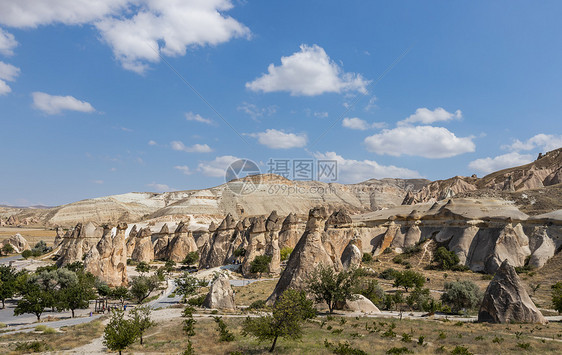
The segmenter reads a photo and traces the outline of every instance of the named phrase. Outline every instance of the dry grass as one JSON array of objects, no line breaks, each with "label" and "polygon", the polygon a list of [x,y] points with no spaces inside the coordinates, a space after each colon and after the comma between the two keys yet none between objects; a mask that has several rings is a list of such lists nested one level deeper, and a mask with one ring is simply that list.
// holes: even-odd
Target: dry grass
[{"label": "dry grass", "polygon": [[46,343],[52,351],[59,351],[68,350],[88,344],[94,339],[100,337],[103,333],[104,326],[102,324],[102,319],[98,319],[91,322],[68,327],[62,327],[59,332],[53,334],[48,332],[38,333],[19,333],[11,335],[0,336],[0,347],[8,354],[20,354],[21,352],[15,350],[17,342],[32,342],[37,341]]},{"label": "dry grass", "polygon": [[278,279],[272,280],[258,281],[246,286],[240,287],[232,287],[236,293],[236,305],[248,306],[252,303],[259,300],[266,300],[270,296],[274,289],[277,283]]},{"label": "dry grass", "polygon": [[[329,320],[325,317],[319,317],[303,326],[304,334],[302,340],[279,339],[275,353],[284,354],[331,354],[324,346],[325,339],[332,343],[348,342],[354,347],[362,350],[369,354],[383,354],[392,347],[405,347],[417,354],[433,354],[442,351],[448,353],[458,345],[467,347],[471,353],[486,354],[507,354],[514,353],[559,354],[562,350],[562,323],[553,323],[543,326],[520,324],[502,325],[467,323],[458,324],[451,321],[424,320],[393,320],[381,318],[344,318],[336,316]],[[247,354],[266,354],[271,343],[260,343],[252,337],[241,336],[243,318],[223,318],[230,329],[235,335],[235,341],[228,343],[220,342],[214,320],[207,318],[196,318],[197,322],[195,326],[196,335],[191,339],[197,354],[226,354],[237,351]],[[182,333],[180,319],[173,319],[160,323],[146,333],[144,345],[134,344],[128,351],[135,353],[178,353],[184,350],[187,345],[187,337]],[[391,328],[391,324],[395,324],[393,331],[397,335],[385,334]],[[525,351],[517,344],[528,344],[529,350]],[[408,334],[410,341],[402,341],[403,334]],[[423,345],[417,344],[420,336],[424,337]]]},{"label": "dry grass", "polygon": [[28,242],[32,246],[38,242],[42,240],[46,242],[50,247],[54,242],[56,236],[56,232],[54,230],[44,229],[27,228],[7,227],[0,227],[0,241],[7,239],[11,236],[18,233],[22,235]]}]

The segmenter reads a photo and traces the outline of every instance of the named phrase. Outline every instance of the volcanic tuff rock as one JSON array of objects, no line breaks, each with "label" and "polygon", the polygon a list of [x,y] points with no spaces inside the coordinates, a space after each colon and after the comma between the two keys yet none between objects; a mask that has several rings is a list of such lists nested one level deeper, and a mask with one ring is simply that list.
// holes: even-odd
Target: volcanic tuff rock
[{"label": "volcanic tuff rock", "polygon": [[154,258],[157,259],[165,259],[167,255],[167,251],[169,243],[169,228],[167,224],[164,224],[161,229],[158,233],[153,234],[151,238],[153,242]]},{"label": "volcanic tuff rock", "polygon": [[194,239],[192,232],[188,229],[188,225],[182,222],[181,222],[176,229],[174,234],[174,238],[169,241],[168,249],[167,254],[167,259],[177,262],[180,262],[184,260],[188,253],[197,251],[197,246]]},{"label": "volcanic tuff rock", "polygon": [[513,266],[512,267],[506,259],[501,265],[493,279],[488,286],[483,299],[478,316],[478,322],[505,323],[511,322],[522,323],[538,323],[545,324],[547,322],[528,295],[522,283]]},{"label": "volcanic tuff rock", "polygon": [[112,287],[125,286],[128,284],[126,264],[127,265],[126,235],[127,223],[121,223],[117,225],[115,236],[112,236],[112,228],[108,226],[104,227],[102,239],[89,251],[84,260],[84,265],[85,271],[91,272],[93,275],[98,277]]},{"label": "volcanic tuff rock", "polygon": [[284,219],[279,236],[279,246],[281,249],[286,248],[294,248],[302,235],[305,229],[299,223],[296,213],[291,213]]},{"label": "volcanic tuff rock", "polygon": [[225,273],[221,273],[212,284],[208,293],[203,303],[203,307],[214,309],[235,309],[236,307],[234,297],[234,293],[231,287],[229,280],[229,276]]},{"label": "volcanic tuff rock", "polygon": [[59,268],[67,264],[78,261],[82,261],[84,256],[99,242],[103,235],[104,230],[102,227],[98,227],[90,222],[84,226],[79,222],[70,233],[66,233],[60,246],[60,250],[57,254],[58,258],[56,263]]},{"label": "volcanic tuff rock", "polygon": [[370,314],[376,314],[381,312],[369,299],[362,295],[358,294],[353,294],[354,300],[347,300],[340,309],[355,312],[360,312]]},{"label": "volcanic tuff rock", "polygon": [[305,232],[298,242],[290,256],[285,269],[281,274],[280,278],[272,294],[268,299],[268,303],[273,303],[287,288],[303,289],[306,285],[307,280],[315,269],[321,264],[328,267],[333,267],[338,271],[342,270],[343,266],[341,260],[342,254],[345,249],[354,238],[354,232],[350,225],[341,228],[325,225],[325,222],[328,217],[325,207],[318,207],[310,210]]},{"label": "volcanic tuff rock", "polygon": [[4,247],[6,245],[11,245],[14,250],[15,253],[21,253],[26,250],[30,250],[31,248],[25,238],[21,236],[22,235],[18,233],[0,242],[0,249]]},{"label": "volcanic tuff rock", "polygon": [[148,227],[147,227],[140,230],[137,234],[135,239],[137,239],[135,245],[134,249],[131,255],[131,259],[140,262],[146,262],[148,263],[154,260],[154,250],[151,238],[152,233]]},{"label": "volcanic tuff rock", "polygon": [[212,235],[200,253],[200,268],[210,268],[223,265],[227,262],[228,252],[234,239],[236,239],[236,232],[235,228],[237,224],[230,213],[228,214],[221,223],[217,229]]}]

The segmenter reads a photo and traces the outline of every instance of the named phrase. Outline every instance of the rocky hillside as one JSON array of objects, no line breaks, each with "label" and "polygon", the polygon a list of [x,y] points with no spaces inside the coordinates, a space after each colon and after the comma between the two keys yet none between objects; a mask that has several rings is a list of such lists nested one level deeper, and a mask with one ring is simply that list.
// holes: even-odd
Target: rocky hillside
[{"label": "rocky hillside", "polygon": [[[480,178],[475,175],[468,177],[457,176],[446,180],[435,181],[421,188],[418,192],[412,191],[408,193],[402,204],[409,205],[426,202],[443,200],[454,196],[475,197],[497,197],[521,201],[521,206],[529,204],[530,199],[526,201],[521,192],[540,190],[544,193],[548,190],[555,190],[553,194],[560,194],[562,179],[562,147],[539,156],[534,162],[522,166],[501,170]],[[535,211],[539,213],[559,208],[559,205],[549,207],[543,205],[549,203],[540,198],[534,200],[543,200],[541,205]],[[532,208],[529,212],[534,212]]]},{"label": "rocky hillside", "polygon": [[[79,222],[116,223],[123,221],[128,223],[151,219],[164,221],[198,218],[208,223],[213,220],[219,220],[229,213],[236,217],[266,214],[274,210],[284,215],[291,213],[306,214],[310,208],[320,205],[333,209],[343,208],[356,213],[376,210],[399,205],[409,191],[416,192],[431,181],[420,179],[395,179],[369,180],[362,183],[349,185],[311,181],[292,181],[276,175],[269,174],[239,180],[208,189],[160,193],[129,193],[85,200],[56,207],[44,209],[0,208],[0,219],[5,222],[14,215],[18,221],[32,220],[35,224],[48,226],[61,225],[69,228]],[[239,184],[251,184],[252,193],[239,194],[235,193]]]}]

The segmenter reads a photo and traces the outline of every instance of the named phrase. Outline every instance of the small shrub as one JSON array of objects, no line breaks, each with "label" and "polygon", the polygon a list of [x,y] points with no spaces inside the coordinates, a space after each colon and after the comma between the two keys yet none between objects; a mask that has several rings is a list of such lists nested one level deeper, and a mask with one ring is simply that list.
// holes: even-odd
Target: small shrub
[{"label": "small shrub", "polygon": [[[25,259],[27,259],[33,255],[32,251],[30,250],[24,250],[21,255]],[[26,342],[25,344],[27,344]]]},{"label": "small shrub", "polygon": [[286,247],[286,248],[281,249],[280,253],[280,257],[281,261],[289,260],[288,259],[293,250],[293,248]]},{"label": "small shrub", "polygon": [[409,354],[414,352],[410,350],[406,347],[393,347],[386,351],[386,354],[398,355],[403,354]]},{"label": "small shrub", "polygon": [[330,351],[335,354],[344,355],[367,355],[367,353],[359,349],[353,348],[350,344],[349,342],[335,344],[331,343],[326,339],[325,338],[324,345],[324,346]]},{"label": "small shrub", "polygon": [[530,350],[531,346],[530,343],[517,343],[517,347],[518,347],[524,350]]},{"label": "small shrub", "polygon": [[407,256],[410,256],[422,251],[421,245],[419,244],[415,244],[415,245],[403,248],[403,254]]},{"label": "small shrub", "polygon": [[401,264],[405,261],[405,257],[402,255],[398,255],[396,256],[391,260],[396,264]]},{"label": "small shrub", "polygon": [[418,345],[422,346],[424,345],[424,341],[425,337],[422,335],[418,337]]},{"label": "small shrub", "polygon": [[367,263],[372,261],[373,259],[373,257],[371,253],[363,253],[362,260],[363,263]]},{"label": "small shrub", "polygon": [[441,331],[438,336],[439,339],[446,339],[447,337],[447,335],[442,331]]},{"label": "small shrub", "polygon": [[458,345],[458,346],[455,347],[451,352],[452,355],[474,355],[466,347]]},{"label": "small shrub", "polygon": [[229,331],[227,326],[222,319],[222,317],[213,317],[215,321],[217,324],[217,329],[219,332],[219,340],[222,342],[230,342],[234,340],[235,338],[233,333]]},{"label": "small shrub", "polygon": [[8,326],[4,323],[0,322],[0,329],[5,328]]},{"label": "small shrub", "polygon": [[389,247],[389,248],[384,249],[383,254],[389,254],[393,252],[392,248]]},{"label": "small shrub", "polygon": [[46,342],[37,341],[34,341],[30,342],[20,342],[16,343],[15,351],[28,352],[44,352],[52,350],[52,347],[45,343]]},{"label": "small shrub", "polygon": [[379,278],[386,280],[392,280],[396,278],[396,273],[397,275],[398,271],[392,268],[387,268],[379,274]]},{"label": "small shrub", "polygon": [[191,298],[187,300],[187,304],[193,306],[201,307],[203,304],[206,297],[205,293],[200,295],[196,296]]},{"label": "small shrub", "polygon": [[496,337],[491,341],[494,343],[500,344],[501,343],[505,340],[504,339],[503,337],[494,336]]},{"label": "small shrub", "polygon": [[412,338],[411,334],[407,333],[403,333],[402,336],[402,337],[401,341],[404,342],[411,342]]}]

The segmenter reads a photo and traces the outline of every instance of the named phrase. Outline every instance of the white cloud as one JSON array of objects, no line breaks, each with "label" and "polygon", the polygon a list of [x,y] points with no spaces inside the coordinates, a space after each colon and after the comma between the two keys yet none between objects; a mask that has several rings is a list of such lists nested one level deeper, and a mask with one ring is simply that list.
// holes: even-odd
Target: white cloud
[{"label": "white cloud", "polygon": [[259,143],[273,149],[281,149],[300,148],[305,146],[307,142],[307,138],[306,134],[302,134],[298,135],[293,133],[287,133],[274,129],[268,129],[264,132],[254,133],[248,135],[252,137],[257,138]]},{"label": "white cloud", "polygon": [[13,55],[13,50],[18,44],[14,37],[11,33],[4,31],[1,27],[0,30],[0,53],[6,56],[9,56]]},{"label": "white cloud", "polygon": [[151,146],[156,146],[157,144],[157,142],[153,140],[149,140],[148,145]]},{"label": "white cloud", "polygon": [[190,169],[189,167],[184,165],[185,166],[176,166],[173,168],[180,171],[184,174],[187,175],[191,175],[193,173]]},{"label": "white cloud", "polygon": [[328,112],[314,112],[314,117],[321,118],[327,118],[329,116]]},{"label": "white cloud", "polygon": [[486,174],[507,168],[523,165],[529,163],[533,161],[533,156],[529,154],[520,154],[516,152],[512,152],[507,154],[502,155],[491,158],[489,157],[475,160],[469,163],[470,168],[483,173]]},{"label": "white cloud", "polygon": [[363,78],[360,74],[350,73],[344,73],[342,69],[336,63],[331,60],[323,49],[317,45],[309,46],[302,44],[299,51],[287,57],[281,57],[281,66],[276,66],[270,63],[267,73],[251,82],[246,83],[246,88],[255,91],[269,92],[284,91],[290,92],[294,96],[300,95],[309,96],[319,95],[325,93],[337,93],[351,91],[357,91],[366,94],[369,81]]},{"label": "white cloud", "polygon": [[92,183],[97,184],[102,184],[105,182],[102,180],[93,180]]},{"label": "white cloud", "polygon": [[206,144],[195,144],[191,146],[186,146],[180,141],[172,141],[170,144],[172,149],[178,151],[188,152],[205,153],[211,152],[213,151],[211,147]]},{"label": "white cloud", "polygon": [[252,119],[256,120],[264,116],[270,116],[276,113],[278,106],[272,105],[265,107],[258,107],[257,105],[250,103],[244,102],[237,107],[237,111],[241,111],[249,115]]},{"label": "white cloud", "polygon": [[233,7],[230,0],[182,0],[145,0],[145,4],[132,16],[126,16],[106,18],[96,22],[96,26],[100,31],[104,39],[112,48],[115,55],[125,68],[142,74],[148,67],[147,62],[159,62],[159,54],[169,56],[184,56],[188,47],[215,45],[226,42],[235,37],[248,37],[250,33],[249,29],[231,17],[222,14]]},{"label": "white cloud", "polygon": [[412,156],[419,156],[427,158],[445,158],[475,151],[475,145],[472,141],[474,137],[458,137],[453,133],[443,127],[423,126],[402,126],[392,129],[385,129],[381,133],[370,136],[364,140],[368,150],[380,154],[385,154],[393,156],[409,155]]},{"label": "white cloud", "polygon": [[65,110],[71,111],[86,112],[86,113],[95,112],[94,108],[89,102],[81,101],[71,96],[59,96],[51,95],[41,92],[32,92],[33,102],[33,106],[37,109],[47,114],[51,115],[58,114]]},{"label": "white cloud", "polygon": [[337,181],[343,183],[355,183],[375,178],[377,179],[386,178],[421,178],[420,174],[416,171],[411,170],[406,168],[402,168],[394,166],[386,166],[378,164],[376,161],[366,160],[360,161],[356,160],[346,159],[334,152],[327,152],[325,153],[315,153],[314,156],[317,159],[335,160],[337,163]]},{"label": "white cloud", "polygon": [[235,161],[241,159],[234,156],[221,156],[217,157],[212,161],[202,162],[198,164],[197,172],[198,171],[207,176],[214,177],[224,177],[226,170],[230,164]]},{"label": "white cloud", "polygon": [[366,121],[359,118],[344,118],[342,122],[343,127],[355,130],[367,130],[371,128],[382,128],[386,126],[386,123],[382,122],[379,122],[369,123]]},{"label": "white cloud", "polygon": [[562,135],[537,134],[526,141],[515,140],[511,145],[505,145],[501,148],[515,151],[527,151],[539,148],[544,151],[548,151],[556,149],[562,147]]},{"label": "white cloud", "polygon": [[187,121],[193,121],[207,124],[212,125],[213,123],[213,121],[211,119],[205,118],[198,114],[194,114],[193,112],[189,112],[185,114],[185,117]]},{"label": "white cloud", "polygon": [[413,123],[430,124],[435,122],[439,122],[448,121],[455,119],[462,119],[462,112],[459,110],[457,110],[453,113],[447,112],[444,108],[439,107],[432,111],[426,108],[418,108],[415,113],[410,116],[404,120],[398,122],[398,125],[404,125]]},{"label": "white cloud", "polygon": [[148,68],[147,62],[159,62],[160,54],[168,56],[177,56],[184,55],[188,47],[215,45],[226,42],[235,37],[248,37],[250,33],[249,29],[231,17],[223,14],[233,7],[231,0],[95,0],[18,0],[18,1],[0,1],[0,24],[21,28],[58,23],[69,25],[92,24],[100,31],[102,39],[110,45],[116,58],[120,61],[125,69],[141,73]]},{"label": "white cloud", "polygon": [[4,95],[11,92],[11,87],[5,82],[8,81],[13,82],[20,73],[20,69],[10,64],[5,63],[0,60],[0,95]]},{"label": "white cloud", "polygon": [[165,184],[154,183],[155,182],[145,185],[153,189],[157,192],[163,192],[176,191],[177,189],[171,187]]}]

